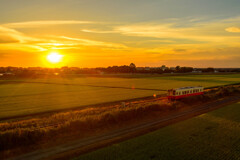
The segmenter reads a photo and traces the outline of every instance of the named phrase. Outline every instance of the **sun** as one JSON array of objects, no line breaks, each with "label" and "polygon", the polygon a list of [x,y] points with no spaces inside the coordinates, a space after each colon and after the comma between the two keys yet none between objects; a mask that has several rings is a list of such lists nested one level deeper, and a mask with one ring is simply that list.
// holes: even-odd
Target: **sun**
[{"label": "sun", "polygon": [[61,55],[55,52],[53,52],[48,55],[47,56],[47,60],[52,63],[58,63],[62,61],[63,55]]}]

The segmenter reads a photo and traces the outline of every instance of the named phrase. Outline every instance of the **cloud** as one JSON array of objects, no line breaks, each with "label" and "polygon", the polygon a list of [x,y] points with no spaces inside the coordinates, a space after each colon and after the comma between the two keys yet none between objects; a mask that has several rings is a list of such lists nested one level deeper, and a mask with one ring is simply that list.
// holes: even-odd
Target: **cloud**
[{"label": "cloud", "polygon": [[171,29],[170,24],[136,24],[132,25],[129,25],[116,27],[115,30],[125,35],[136,36],[153,37],[161,38],[170,37],[177,37],[179,34],[183,29],[178,29],[172,28]]},{"label": "cloud", "polygon": [[178,52],[185,52],[187,50],[185,49],[173,49],[173,51]]},{"label": "cloud", "polygon": [[21,33],[13,29],[11,29],[4,27],[0,26],[0,43],[17,43],[21,41],[21,38],[19,38],[23,35]]},{"label": "cloud", "polygon": [[89,40],[90,39],[75,38],[63,36],[56,36],[56,38],[66,39],[65,40],[76,42],[75,43],[75,45],[93,46],[102,46],[112,48],[123,48],[121,49],[128,48],[125,45],[121,44],[111,43],[99,41]]},{"label": "cloud", "polygon": [[17,43],[21,42],[17,39],[16,39],[13,37],[6,35],[1,35],[0,33],[0,44],[3,43]]},{"label": "cloud", "polygon": [[199,33],[200,29],[196,27],[180,27],[176,25],[178,24],[172,23],[162,23],[164,24],[158,23],[143,23],[141,24],[136,24],[121,26],[115,27],[114,30],[122,34],[127,36],[146,37],[166,39],[174,39],[180,43],[182,43],[182,40],[189,40],[201,42],[201,43],[205,41],[207,42],[211,40],[217,39],[216,37],[212,36],[207,36]]},{"label": "cloud", "polygon": [[43,39],[41,39],[34,37],[29,36],[22,33],[14,29],[8,28],[0,25],[0,45],[1,45],[0,49],[5,50],[12,51],[10,50],[28,51],[32,51],[34,52],[39,51],[43,51],[47,49],[37,45],[35,44],[38,43],[42,41],[46,41]]},{"label": "cloud", "polygon": [[[188,21],[184,21],[186,25],[181,25],[184,23],[177,21],[169,23],[153,22],[151,23],[147,22],[143,23],[138,23],[126,25],[116,26],[113,30],[125,36],[153,38],[164,39],[174,39],[176,43],[174,44],[185,44],[185,42],[197,44],[209,43],[219,45],[220,43],[223,45],[227,43],[230,45],[233,45],[233,43],[240,43],[239,37],[230,35],[225,33],[223,29],[227,26],[233,22],[214,21],[197,23],[188,25]],[[237,32],[239,32],[240,28],[234,27],[227,29],[227,31]]]},{"label": "cloud", "polygon": [[72,20],[64,21],[59,21],[55,20],[57,21],[30,21],[22,22],[12,23],[2,24],[6,27],[13,28],[26,28],[39,27],[44,26],[55,25],[59,25],[76,24],[89,24],[94,23],[96,22],[86,21],[76,21]]},{"label": "cloud", "polygon": [[225,29],[227,32],[240,33],[240,28],[238,27],[230,27]]},{"label": "cloud", "polygon": [[105,33],[103,34],[108,33],[118,33],[118,31],[114,31],[112,30],[108,31],[96,30],[82,29],[84,30],[80,30],[83,32],[92,33]]},{"label": "cloud", "polygon": [[0,43],[23,43],[27,42],[40,41],[40,39],[28,36],[14,29],[8,28],[0,25]]}]

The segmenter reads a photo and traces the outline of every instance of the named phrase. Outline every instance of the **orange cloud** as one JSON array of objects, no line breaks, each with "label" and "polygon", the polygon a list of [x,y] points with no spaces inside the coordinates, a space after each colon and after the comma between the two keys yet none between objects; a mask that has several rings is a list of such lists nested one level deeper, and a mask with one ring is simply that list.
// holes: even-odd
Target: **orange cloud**
[{"label": "orange cloud", "polygon": [[63,36],[59,36],[58,38],[61,38],[66,40],[75,41],[76,45],[92,46],[101,46],[113,48],[128,48],[125,45],[121,44],[111,43],[99,41],[92,40],[79,38],[75,38]]},{"label": "orange cloud", "polygon": [[230,27],[225,29],[227,32],[240,33],[240,28],[238,27]]},{"label": "orange cloud", "polygon": [[36,27],[43,26],[56,25],[73,24],[88,24],[93,23],[95,22],[87,21],[73,21],[75,20],[61,21],[54,20],[52,21],[29,21],[25,22],[9,23],[3,25],[10,28],[27,28]]},{"label": "orange cloud", "polygon": [[21,38],[19,37],[21,37],[21,33],[16,31],[12,29],[7,28],[0,26],[0,43],[16,43],[20,42]]}]

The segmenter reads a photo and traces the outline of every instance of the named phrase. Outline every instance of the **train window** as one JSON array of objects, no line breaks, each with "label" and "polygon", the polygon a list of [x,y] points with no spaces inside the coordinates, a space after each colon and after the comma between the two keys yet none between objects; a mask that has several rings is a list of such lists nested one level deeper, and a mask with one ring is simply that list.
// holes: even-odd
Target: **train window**
[{"label": "train window", "polygon": [[168,91],[168,95],[171,95],[171,91],[169,89]]},{"label": "train window", "polygon": [[176,93],[175,89],[173,92],[173,95],[177,94]]}]

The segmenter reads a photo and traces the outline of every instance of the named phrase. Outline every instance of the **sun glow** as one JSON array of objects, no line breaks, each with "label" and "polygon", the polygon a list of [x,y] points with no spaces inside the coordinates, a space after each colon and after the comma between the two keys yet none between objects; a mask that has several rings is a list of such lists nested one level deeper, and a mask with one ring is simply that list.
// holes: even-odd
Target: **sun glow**
[{"label": "sun glow", "polygon": [[53,52],[48,55],[47,56],[47,60],[52,63],[58,63],[62,61],[63,55],[61,55],[55,52]]}]

